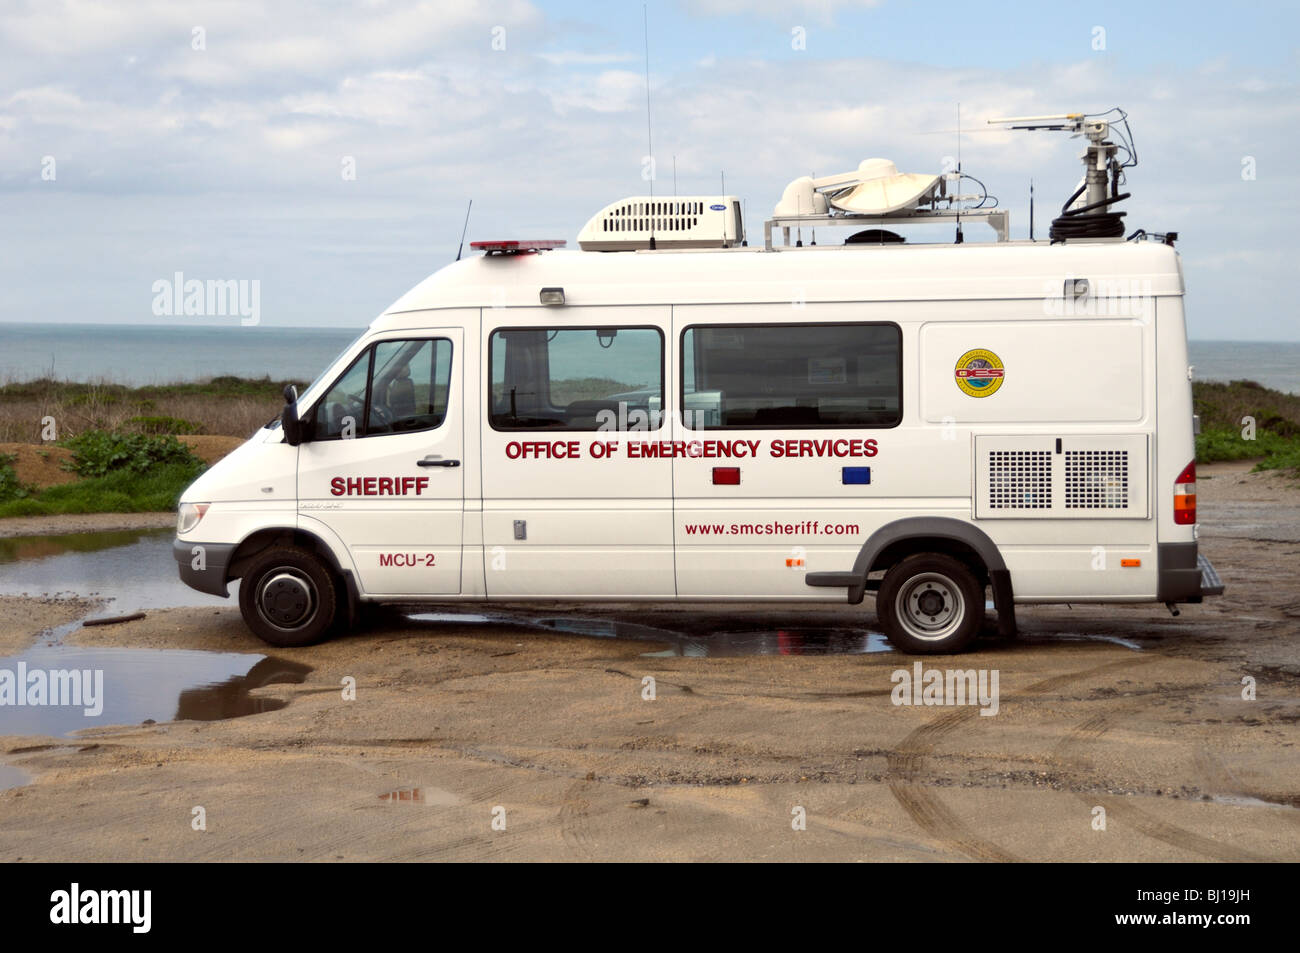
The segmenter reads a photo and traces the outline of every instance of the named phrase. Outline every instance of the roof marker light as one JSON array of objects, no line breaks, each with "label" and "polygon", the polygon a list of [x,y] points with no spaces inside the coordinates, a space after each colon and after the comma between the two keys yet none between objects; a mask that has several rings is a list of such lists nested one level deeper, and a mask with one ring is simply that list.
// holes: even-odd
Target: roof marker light
[{"label": "roof marker light", "polygon": [[539,297],[541,305],[565,305],[565,295],[563,287],[544,287],[540,290]]}]

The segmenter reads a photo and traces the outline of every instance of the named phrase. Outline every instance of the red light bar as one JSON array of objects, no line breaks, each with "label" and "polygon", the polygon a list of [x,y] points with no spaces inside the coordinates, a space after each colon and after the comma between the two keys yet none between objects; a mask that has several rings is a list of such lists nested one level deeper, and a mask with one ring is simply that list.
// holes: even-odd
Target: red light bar
[{"label": "red light bar", "polygon": [[497,240],[495,241],[471,241],[471,248],[482,251],[489,255],[497,254],[512,255],[532,254],[541,251],[564,247],[567,240]]}]

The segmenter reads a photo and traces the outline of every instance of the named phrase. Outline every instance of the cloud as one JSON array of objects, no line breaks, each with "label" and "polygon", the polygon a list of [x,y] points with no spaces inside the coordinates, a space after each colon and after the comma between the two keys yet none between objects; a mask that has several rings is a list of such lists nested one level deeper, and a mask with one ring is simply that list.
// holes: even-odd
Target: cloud
[{"label": "cloud", "polygon": [[804,20],[825,24],[834,22],[837,13],[874,8],[881,5],[884,0],[691,0],[683,7],[694,15],[722,17],[760,17],[775,21],[795,23]]},{"label": "cloud", "polygon": [[[69,315],[131,316],[148,307],[135,296],[154,276],[205,268],[267,280],[268,318],[299,311],[318,322],[361,321],[453,254],[467,199],[475,198],[472,234],[573,237],[589,215],[619,196],[644,193],[645,75],[636,67],[639,31],[623,47],[560,49],[553,23],[522,0],[489,7],[437,3],[318,6],[311,15],[242,3],[199,8],[213,15],[197,19],[183,4],[143,3],[128,14],[97,3],[27,4],[0,20],[0,191],[11,209],[0,251],[1,317],[16,320],[58,304]],[[652,95],[658,194],[671,190],[673,157],[682,194],[728,190],[744,197],[753,236],[791,178],[847,171],[869,156],[892,157],[903,171],[937,172],[956,151],[955,100],[963,102],[962,163],[1011,209],[1014,234],[1024,235],[1029,179],[1036,183],[1039,236],[1078,178],[1077,143],[1059,134],[988,131],[986,117],[1125,105],[1130,111],[1142,163],[1129,174],[1129,226],[1182,232],[1196,321],[1209,327],[1228,313],[1253,336],[1296,337],[1282,272],[1265,253],[1293,250],[1297,199],[1286,183],[1300,106],[1294,77],[1220,64],[1150,67],[1100,59],[981,68],[854,58],[765,59],[722,50],[655,70]],[[97,283],[78,288],[64,279],[69,262],[95,262]],[[195,19],[207,28],[205,52],[189,48]],[[41,179],[42,157],[58,159],[57,180]],[[1258,179],[1241,178],[1244,156],[1254,157]],[[504,49],[492,48],[495,26],[504,26]]]}]

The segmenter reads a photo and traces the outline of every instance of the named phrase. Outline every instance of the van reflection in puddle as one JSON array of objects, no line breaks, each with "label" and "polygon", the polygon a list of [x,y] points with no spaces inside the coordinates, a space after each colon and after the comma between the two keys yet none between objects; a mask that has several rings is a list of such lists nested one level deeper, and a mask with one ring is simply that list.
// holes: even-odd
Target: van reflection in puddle
[{"label": "van reflection in puddle", "polygon": [[273,684],[298,684],[304,681],[312,667],[299,663],[265,656],[243,676],[234,676],[223,682],[195,687],[180,692],[175,720],[220,720],[281,709],[289,703],[285,700],[251,695],[251,690]]},{"label": "van reflection in puddle", "polygon": [[0,659],[0,670],[36,672],[90,672],[102,686],[102,711],[88,717],[85,707],[68,704],[28,704],[0,707],[0,733],[11,735],[67,736],[86,729],[178,720],[209,721],[250,715],[283,708],[287,701],[251,695],[254,690],[272,684],[303,683],[312,667],[300,663],[259,655],[183,650],[38,646],[16,656]]},{"label": "van reflection in puddle", "polygon": [[843,628],[789,627],[766,630],[714,630],[704,625],[697,629],[678,630],[610,619],[557,616],[542,617],[504,612],[494,615],[447,612],[409,614],[409,618],[416,621],[465,626],[500,625],[519,626],[581,636],[668,644],[669,648],[642,654],[653,657],[726,657],[760,655],[827,655],[862,654],[894,651],[882,634],[864,629]]},{"label": "van reflection in puddle", "polygon": [[589,636],[670,643],[671,649],[644,654],[653,656],[724,657],[759,655],[822,655],[863,654],[893,650],[882,634],[856,629],[824,628],[790,628],[755,631],[682,632],[625,622],[575,618],[535,618],[530,623],[557,631]]}]

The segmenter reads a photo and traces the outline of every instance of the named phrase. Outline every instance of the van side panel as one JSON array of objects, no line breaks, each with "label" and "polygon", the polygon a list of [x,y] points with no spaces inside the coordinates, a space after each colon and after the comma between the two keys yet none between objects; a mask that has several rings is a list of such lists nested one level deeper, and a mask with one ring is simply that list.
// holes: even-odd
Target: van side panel
[{"label": "van side panel", "polygon": [[[1153,326],[1136,301],[1115,305],[1094,301],[1098,314],[1034,314],[1015,321],[927,323],[922,332],[922,359],[929,375],[922,388],[926,423],[968,428],[972,438],[971,474],[975,522],[998,543],[1010,571],[1016,602],[1141,601],[1155,597],[1158,566],[1152,491],[1155,403]],[[947,372],[975,347],[996,354],[1006,370],[1000,386],[991,396],[971,397],[954,385]]]},{"label": "van side panel", "polygon": [[[669,440],[669,423],[655,431],[581,430],[541,427],[533,429],[495,429],[486,413],[480,413],[482,474],[482,540],[487,594],[492,599],[563,598],[672,598],[676,596],[673,563],[671,458],[632,458],[627,454],[629,440]],[[669,360],[669,307],[546,307],[484,309],[480,343],[483,372],[479,386],[480,400],[490,400],[492,333],[502,329],[578,328],[591,331],[632,327],[656,329],[662,334],[662,362]],[[568,372],[593,378],[589,368]]]}]

